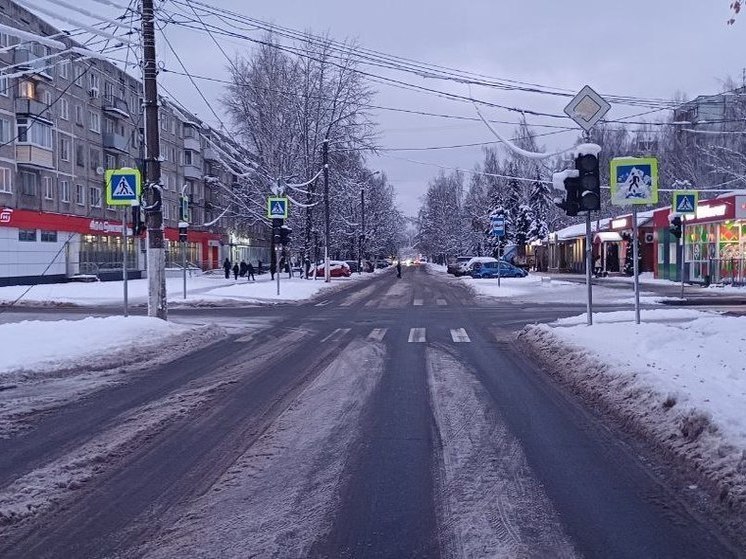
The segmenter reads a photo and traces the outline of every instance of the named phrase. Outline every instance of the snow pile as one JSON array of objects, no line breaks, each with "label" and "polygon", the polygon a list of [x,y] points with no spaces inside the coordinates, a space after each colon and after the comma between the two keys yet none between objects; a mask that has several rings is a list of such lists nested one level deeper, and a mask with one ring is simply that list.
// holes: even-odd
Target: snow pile
[{"label": "snow pile", "polygon": [[519,336],[548,367],[552,373],[608,412],[652,440],[662,449],[694,466],[701,475],[703,483],[731,505],[739,507],[746,505],[746,390],[746,317],[728,317],[688,310],[643,311],[643,324],[634,325],[632,312],[596,315],[596,324],[591,327],[576,325],[585,318],[565,319],[550,325],[530,325]]}]

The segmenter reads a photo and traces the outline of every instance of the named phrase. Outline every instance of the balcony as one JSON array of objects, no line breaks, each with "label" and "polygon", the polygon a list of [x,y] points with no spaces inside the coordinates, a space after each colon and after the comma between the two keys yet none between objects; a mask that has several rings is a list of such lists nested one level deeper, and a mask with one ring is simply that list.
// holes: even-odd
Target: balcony
[{"label": "balcony", "polygon": [[102,107],[105,112],[115,113],[124,118],[129,118],[129,110],[126,101],[118,97],[111,95],[104,97]]},{"label": "balcony", "polygon": [[108,132],[103,134],[103,145],[104,149],[116,151],[123,153],[128,153],[128,141],[126,137],[122,135],[114,133]]},{"label": "balcony", "polygon": [[201,146],[200,141],[198,137],[184,137],[184,149],[197,152],[201,152]]},{"label": "balcony", "polygon": [[46,104],[43,103],[34,99],[26,98],[15,98],[15,110],[16,114],[34,116],[47,121],[51,122],[52,115]]},{"label": "balcony", "polygon": [[37,168],[54,169],[54,162],[53,151],[33,145],[23,144],[16,146],[16,161],[19,166],[28,166]]},{"label": "balcony", "polygon": [[208,147],[203,150],[203,158],[207,161],[219,162],[219,160],[217,152],[214,148],[210,147]]},{"label": "balcony", "polygon": [[48,73],[50,69],[46,67],[54,64],[47,60],[39,60],[39,57],[29,50],[21,48],[18,48],[13,51],[14,72],[23,72],[30,71],[29,76],[41,78],[48,81],[53,81],[52,75]]},{"label": "balcony", "polygon": [[183,172],[185,179],[191,179],[202,180],[203,176],[202,170],[194,165],[184,165]]}]

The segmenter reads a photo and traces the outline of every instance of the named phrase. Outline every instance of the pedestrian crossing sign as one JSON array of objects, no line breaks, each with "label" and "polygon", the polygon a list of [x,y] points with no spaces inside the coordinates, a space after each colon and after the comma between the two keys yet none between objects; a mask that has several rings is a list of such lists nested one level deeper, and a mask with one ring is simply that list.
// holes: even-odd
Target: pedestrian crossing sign
[{"label": "pedestrian crossing sign", "polygon": [[268,212],[267,217],[271,219],[286,219],[288,216],[288,199],[285,197],[268,197],[267,206],[267,210]]},{"label": "pedestrian crossing sign", "polygon": [[695,216],[698,203],[698,192],[694,191],[674,191],[673,198],[673,209],[674,213]]},{"label": "pedestrian crossing sign", "polygon": [[108,205],[119,205],[128,206],[137,205],[141,192],[141,176],[138,169],[130,168],[122,168],[120,169],[107,170],[105,174],[106,192],[106,201]]}]

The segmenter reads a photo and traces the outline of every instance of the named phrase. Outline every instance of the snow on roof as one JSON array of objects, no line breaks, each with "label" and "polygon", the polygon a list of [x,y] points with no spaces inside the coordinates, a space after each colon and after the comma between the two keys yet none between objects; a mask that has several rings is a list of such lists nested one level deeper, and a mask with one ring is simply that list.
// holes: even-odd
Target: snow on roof
[{"label": "snow on roof", "polygon": [[735,195],[746,195],[746,190],[744,189],[739,189],[737,190],[733,190],[726,192],[720,194],[715,197],[719,199],[722,198],[726,198]]},{"label": "snow on roof", "polygon": [[[557,238],[559,240],[567,240],[584,236],[586,227],[586,223],[580,223],[570,226],[569,226],[556,232]],[[600,220],[591,220],[591,228],[592,232],[602,229],[607,227],[612,218],[604,218]]]}]

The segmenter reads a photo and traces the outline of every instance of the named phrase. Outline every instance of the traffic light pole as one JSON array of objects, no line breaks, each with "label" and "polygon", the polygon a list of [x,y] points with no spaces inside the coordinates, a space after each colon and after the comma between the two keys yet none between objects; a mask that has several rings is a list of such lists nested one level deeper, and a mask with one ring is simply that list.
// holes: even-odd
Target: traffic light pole
[{"label": "traffic light pole", "polygon": [[330,211],[329,188],[328,157],[328,150],[329,142],[328,138],[323,141],[323,164],[324,186],[325,229],[325,242],[324,255],[325,263],[324,267],[325,273],[325,282],[330,283],[330,277],[329,249],[330,237]]},{"label": "traffic light pole", "polygon": [[633,218],[633,263],[634,283],[635,305],[635,320],[636,324],[640,324],[640,300],[639,271],[638,252],[639,254],[638,245],[638,231],[637,206],[633,204],[632,220]]},{"label": "traffic light pole", "polygon": [[591,283],[592,265],[592,243],[591,220],[591,213],[589,210],[586,214],[586,251],[585,258],[587,293],[587,325],[592,325],[592,287]]},{"label": "traffic light pole", "polygon": [[123,233],[122,237],[123,243],[123,253],[122,257],[123,271],[123,311],[124,317],[128,317],[128,285],[127,262],[127,211],[130,207],[124,206],[122,214],[122,229]]},{"label": "traffic light pole", "polygon": [[682,232],[680,241],[681,251],[680,259],[681,277],[681,298],[684,299],[685,277],[685,243],[686,239],[685,228],[685,221],[683,218],[681,228]]}]

